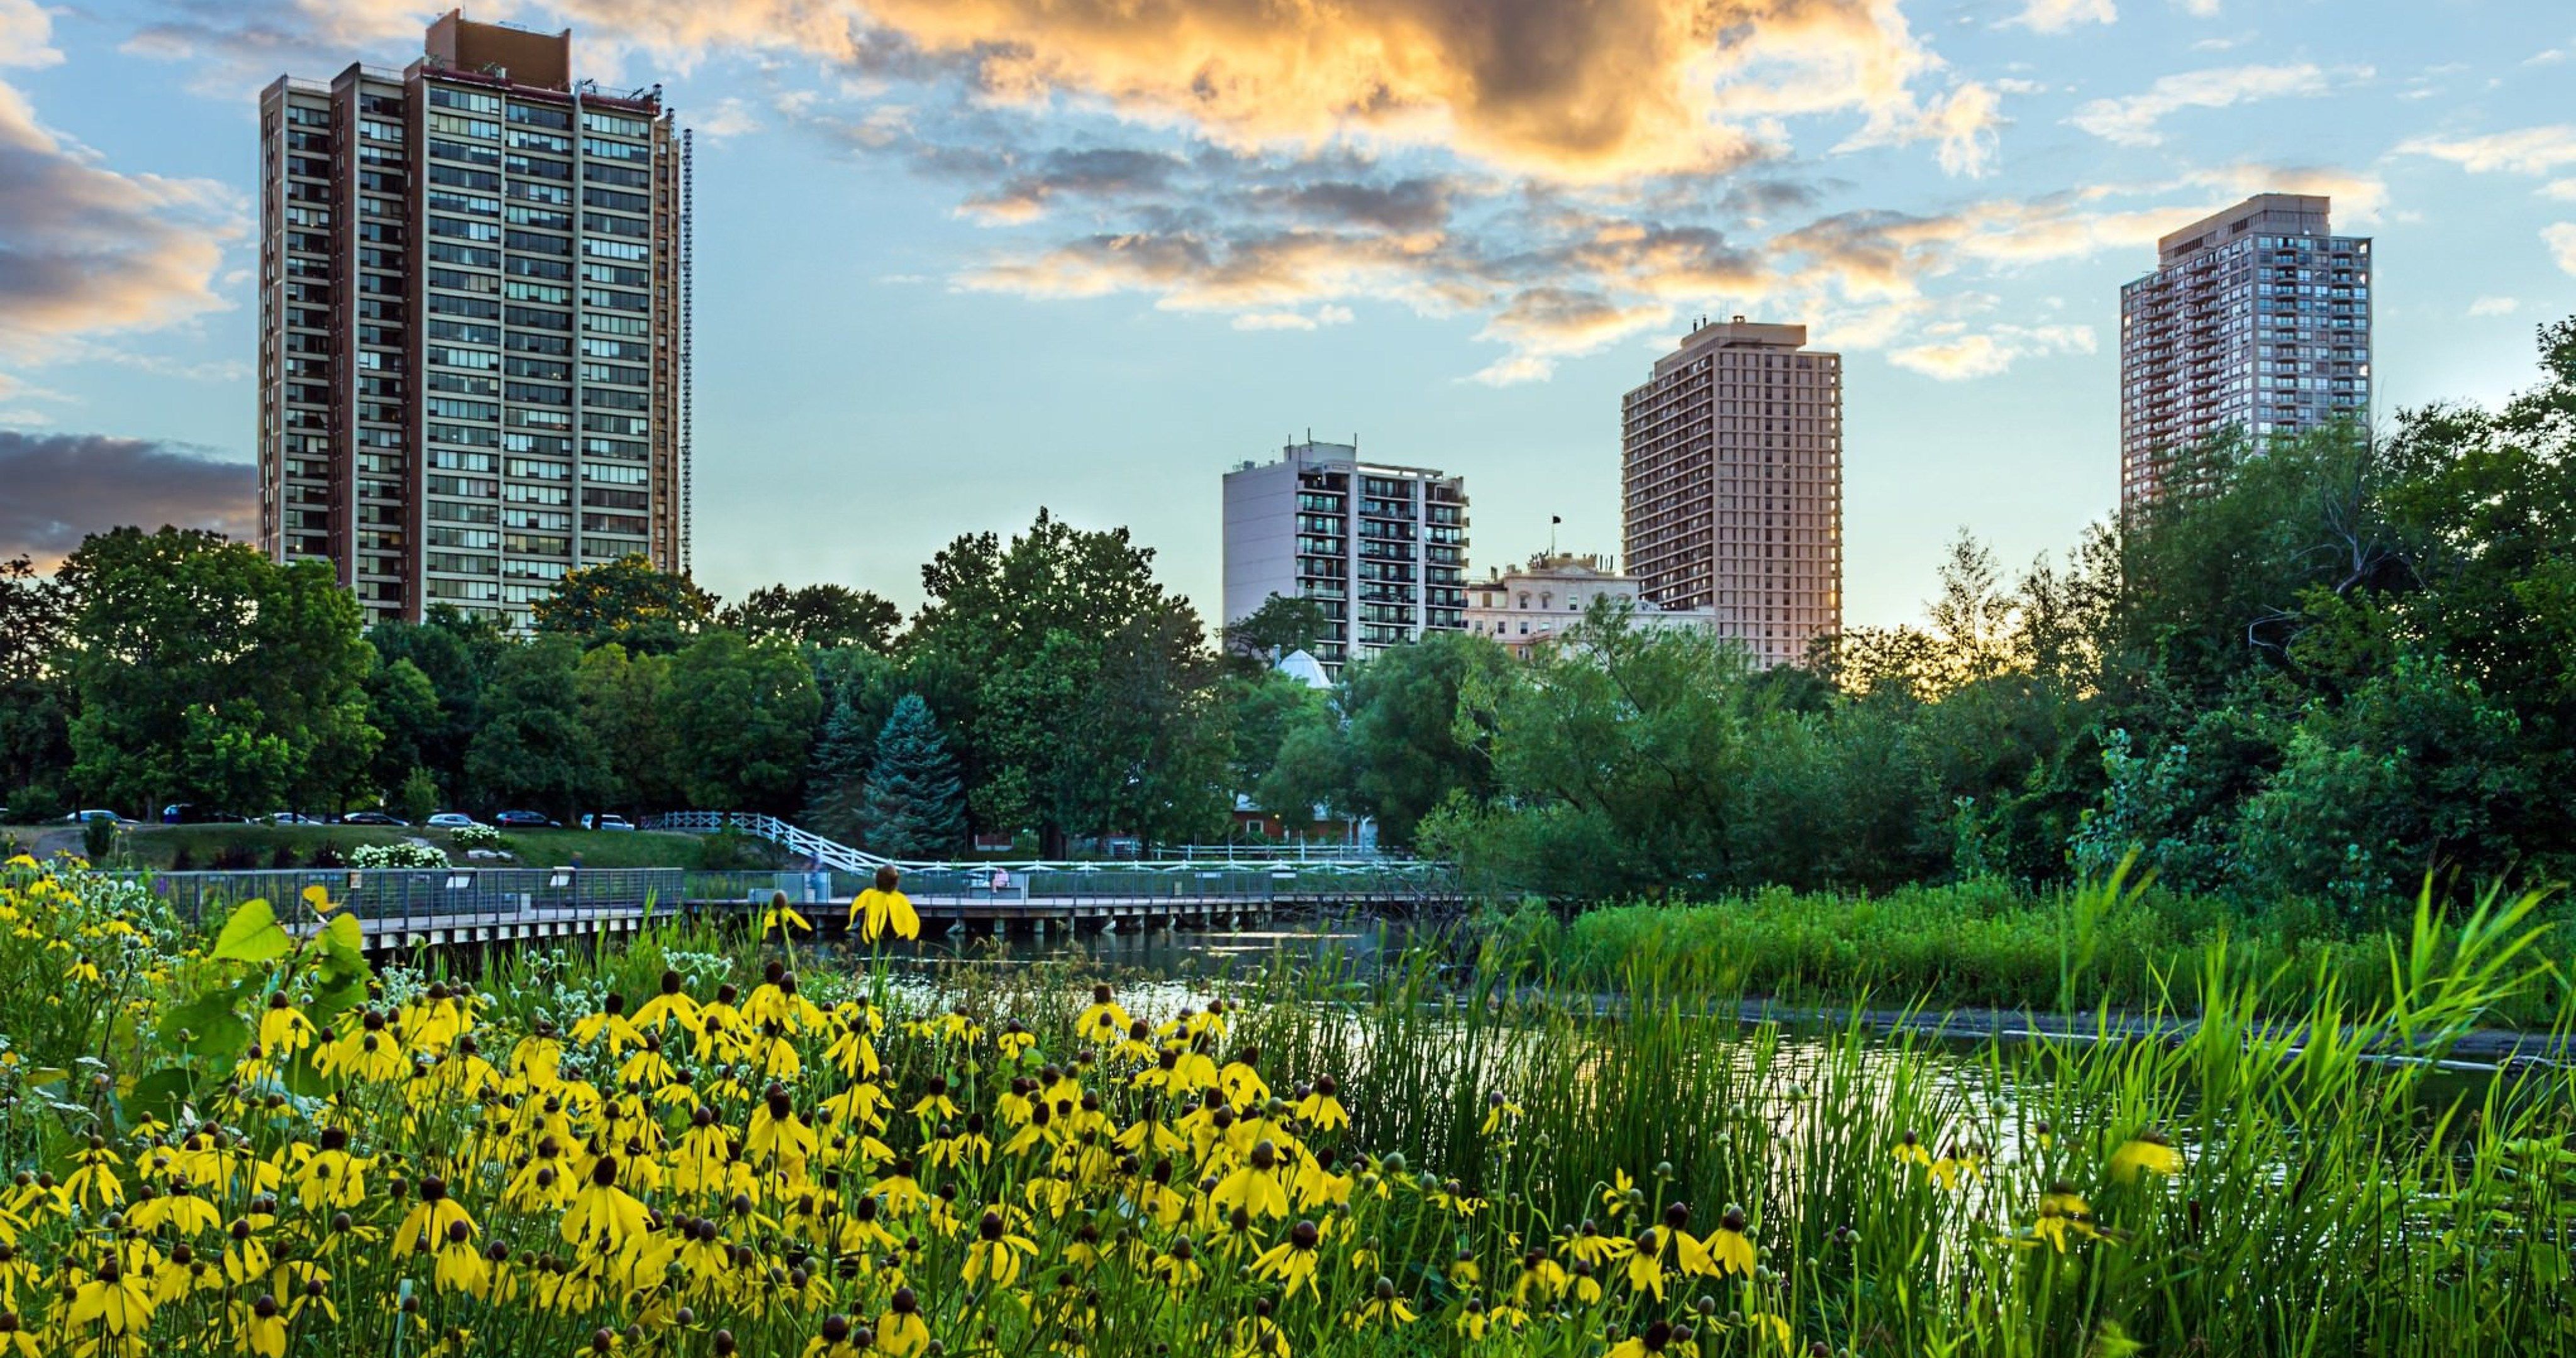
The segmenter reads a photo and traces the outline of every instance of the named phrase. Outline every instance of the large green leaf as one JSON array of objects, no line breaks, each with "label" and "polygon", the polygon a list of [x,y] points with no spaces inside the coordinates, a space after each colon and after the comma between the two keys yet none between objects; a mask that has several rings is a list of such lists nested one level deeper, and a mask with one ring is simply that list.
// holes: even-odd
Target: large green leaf
[{"label": "large green leaf", "polygon": [[213,958],[254,963],[268,963],[284,956],[293,948],[292,940],[278,924],[268,901],[255,899],[239,905],[227,920],[211,952]]},{"label": "large green leaf", "polygon": [[237,1011],[245,992],[238,987],[212,990],[166,1012],[159,1026],[159,1036],[165,1044],[182,1048],[198,1056],[217,1059],[236,1057],[248,1044],[253,1030]]}]

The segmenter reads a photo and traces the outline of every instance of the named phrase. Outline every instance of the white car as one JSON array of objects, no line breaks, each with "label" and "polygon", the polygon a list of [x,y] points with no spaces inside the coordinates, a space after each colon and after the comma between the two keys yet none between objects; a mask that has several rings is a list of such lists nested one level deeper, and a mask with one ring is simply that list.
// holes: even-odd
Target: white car
[{"label": "white car", "polygon": [[478,824],[470,815],[463,813],[448,812],[435,814],[429,817],[425,824],[430,828],[454,830],[473,826]]},{"label": "white car", "polygon": [[622,815],[610,814],[584,815],[582,822],[585,828],[600,831],[633,831],[636,827]]}]

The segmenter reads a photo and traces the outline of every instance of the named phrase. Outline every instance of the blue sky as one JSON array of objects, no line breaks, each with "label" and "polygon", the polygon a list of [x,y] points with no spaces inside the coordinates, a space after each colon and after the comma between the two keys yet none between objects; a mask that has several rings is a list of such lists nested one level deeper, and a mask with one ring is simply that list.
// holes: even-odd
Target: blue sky
[{"label": "blue sky", "polygon": [[[2432,399],[2493,400],[2531,379],[2534,325],[2576,312],[2576,7],[2530,0],[1969,0],[1308,0],[511,0],[468,16],[574,29],[576,69],[613,85],[657,81],[699,135],[697,564],[700,581],[729,596],[770,581],[840,580],[915,602],[919,563],[956,533],[1024,526],[1042,504],[1083,525],[1129,524],[1194,599],[1217,598],[1220,472],[1308,431],[1468,476],[1479,569],[1544,547],[1618,549],[1618,398],[1697,314],[1806,322],[1847,359],[1846,613],[1858,625],[1913,619],[1946,540],[1965,526],[2014,564],[2066,546],[2115,500],[2117,286],[2152,265],[2154,236],[2262,188],[2333,194],[2338,230],[2376,235],[2379,419]],[[433,10],[367,0],[122,0],[56,5],[0,0],[0,551],[60,552],[84,530],[140,517],[246,527],[253,425],[254,92],[281,71],[326,78],[354,59],[401,66]]]}]

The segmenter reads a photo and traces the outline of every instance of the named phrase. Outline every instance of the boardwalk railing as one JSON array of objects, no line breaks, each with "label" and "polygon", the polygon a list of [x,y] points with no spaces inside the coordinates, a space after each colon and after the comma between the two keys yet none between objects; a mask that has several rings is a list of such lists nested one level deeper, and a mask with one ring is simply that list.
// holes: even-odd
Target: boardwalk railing
[{"label": "boardwalk railing", "polygon": [[502,868],[461,866],[442,869],[324,869],[186,872],[129,874],[165,900],[182,922],[197,926],[245,901],[263,898],[282,908],[299,901],[307,887],[321,887],[335,903],[368,924],[429,924],[466,915],[535,919],[588,912],[678,912],[689,897],[689,872],[679,869]]},{"label": "boardwalk railing", "polygon": [[1102,863],[1043,859],[965,863],[948,860],[897,860],[874,855],[820,836],[773,816],[758,813],[693,811],[646,816],[643,828],[708,833],[733,830],[777,844],[830,870],[865,875],[889,863],[909,873],[999,868],[1035,872],[1070,872],[1111,869],[1154,871],[1200,870],[1219,865],[1293,864],[1303,868],[1362,870],[1409,869],[1445,873],[1447,866],[1358,846],[1327,844],[1276,846],[1178,846],[1159,858]]},{"label": "boardwalk railing", "polygon": [[[676,869],[599,869],[460,866],[442,869],[306,869],[124,874],[167,902],[179,921],[201,927],[246,900],[267,899],[287,914],[308,888],[318,886],[373,933],[397,937],[463,926],[543,925],[545,937],[571,922],[614,922],[631,929],[646,917],[733,906],[756,908],[781,891],[800,907],[837,908],[869,884],[874,871],[716,872]],[[1092,915],[1104,908],[1157,917],[1172,913],[1164,907],[1208,907],[1219,915],[1282,906],[1365,906],[1413,910],[1453,905],[1459,898],[1454,876],[1439,864],[1392,862],[1376,864],[1181,864],[918,868],[905,871],[903,888],[925,915],[987,919],[1058,919]]]}]

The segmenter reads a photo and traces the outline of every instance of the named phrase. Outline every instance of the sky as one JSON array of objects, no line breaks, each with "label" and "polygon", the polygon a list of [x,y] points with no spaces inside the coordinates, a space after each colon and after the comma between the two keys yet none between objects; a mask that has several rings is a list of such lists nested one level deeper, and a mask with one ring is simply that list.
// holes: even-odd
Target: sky
[{"label": "sky", "polygon": [[[1546,548],[1619,549],[1618,400],[1700,315],[1802,323],[1845,359],[1845,616],[1855,626],[1914,620],[1948,541],[1965,528],[2014,566],[2066,547],[2116,503],[2118,286],[2153,267],[2155,237],[2259,190],[2330,193],[2338,231],[2376,236],[2377,421],[2435,400],[2495,401],[2534,378],[2534,327],[2576,313],[2576,7],[2554,0],[505,0],[467,17],[574,31],[575,70],[615,89],[657,83],[697,138],[695,575],[718,593],[831,580],[918,602],[920,563],[958,534],[1024,528],[1042,505],[1084,527],[1130,526],[1170,584],[1210,608],[1219,597],[1221,473],[1311,433],[1467,477],[1476,572]],[[58,557],[88,531],[135,520],[253,531],[256,91],[276,76],[408,63],[434,10],[380,0],[0,0],[0,553]]]}]

